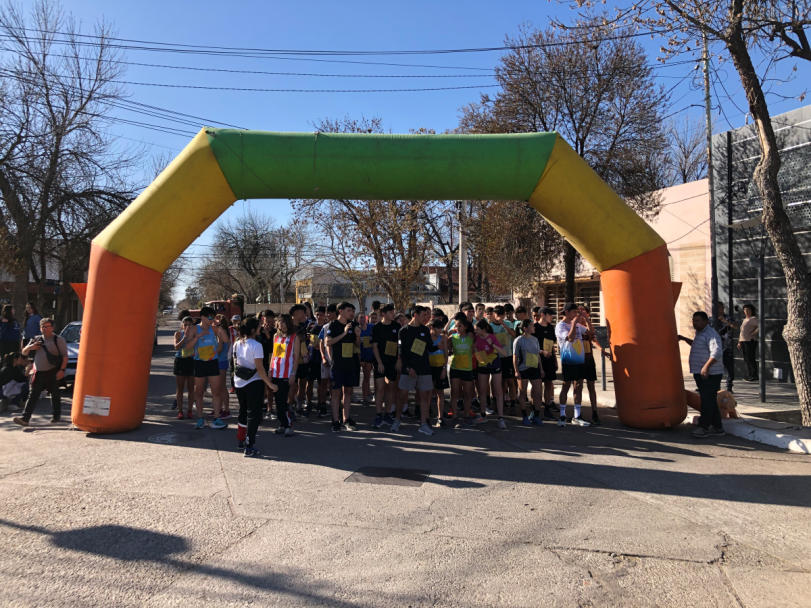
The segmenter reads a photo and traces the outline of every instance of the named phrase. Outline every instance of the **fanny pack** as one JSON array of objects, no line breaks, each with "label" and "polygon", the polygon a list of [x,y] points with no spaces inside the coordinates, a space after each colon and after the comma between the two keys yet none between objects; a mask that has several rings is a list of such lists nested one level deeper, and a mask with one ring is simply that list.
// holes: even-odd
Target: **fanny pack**
[{"label": "fanny pack", "polygon": [[[45,354],[47,362],[55,367],[61,367],[64,357],[60,354],[55,355],[51,353],[43,339],[40,343],[43,350]],[[58,341],[54,340],[54,343],[58,351],[59,351]],[[31,341],[35,343],[36,338]]]},{"label": "fanny pack", "polygon": [[239,365],[236,352],[236,346],[235,344],[233,357],[234,373],[237,378],[244,380],[250,380],[257,373],[256,369],[249,368],[245,366]]}]

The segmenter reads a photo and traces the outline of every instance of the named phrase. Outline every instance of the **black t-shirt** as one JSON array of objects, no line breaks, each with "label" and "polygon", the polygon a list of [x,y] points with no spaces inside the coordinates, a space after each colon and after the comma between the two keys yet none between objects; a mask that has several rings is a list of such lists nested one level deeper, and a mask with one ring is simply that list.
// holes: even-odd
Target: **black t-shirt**
[{"label": "black t-shirt", "polygon": [[318,338],[323,327],[314,322],[308,326],[308,342],[311,346],[310,351],[310,363],[321,363],[321,357]]},{"label": "black t-shirt", "polygon": [[399,334],[399,351],[402,362],[402,374],[408,373],[409,369],[414,369],[417,375],[431,375],[431,368],[429,358],[429,349],[432,345],[432,341],[429,329],[422,325],[416,327],[409,324],[401,328]]},{"label": "black t-shirt", "polygon": [[[332,345],[332,364],[334,369],[342,371],[350,371],[359,370],[360,366],[359,354],[355,352],[355,336],[352,331],[338,342]],[[346,325],[336,320],[328,324],[325,334],[327,340],[343,335]]]},{"label": "black t-shirt", "polygon": [[387,325],[381,322],[373,325],[371,339],[372,344],[377,344],[378,351],[384,364],[396,363],[398,352],[399,331],[401,327],[398,323],[392,322]]},{"label": "black t-shirt", "polygon": [[[554,352],[554,345],[556,344],[557,340],[555,333],[555,326],[550,323],[545,327],[538,323],[534,324],[535,337],[538,339],[541,350],[545,350]],[[544,348],[544,342],[550,339],[552,344],[551,348]]]},{"label": "black t-shirt", "polygon": [[261,329],[256,337],[256,341],[262,345],[263,349],[263,363],[266,371],[269,367],[269,363],[273,348],[273,344],[276,331],[275,327],[274,328],[269,329],[269,337],[265,337],[264,329]]}]

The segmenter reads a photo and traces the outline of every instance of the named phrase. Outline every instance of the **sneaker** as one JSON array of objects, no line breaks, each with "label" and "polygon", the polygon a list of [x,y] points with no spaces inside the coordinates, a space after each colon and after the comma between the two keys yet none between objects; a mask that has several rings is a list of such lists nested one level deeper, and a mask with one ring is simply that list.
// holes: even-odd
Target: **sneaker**
[{"label": "sneaker", "polygon": [[596,411],[597,410],[592,410],[592,413],[591,424],[595,426],[600,426],[602,423]]},{"label": "sneaker", "polygon": [[527,416],[523,416],[522,423],[522,425],[526,426],[530,426],[532,423],[529,417]]},{"label": "sneaker", "polygon": [[723,428],[723,427],[718,428],[711,425],[707,430],[708,434],[714,436],[723,436],[726,434],[724,429]]},{"label": "sneaker", "polygon": [[375,417],[375,418],[372,424],[373,428],[378,429],[380,429],[383,425],[383,416],[379,414]]},{"label": "sneaker", "polygon": [[464,408],[464,400],[462,399],[457,399],[457,409],[461,409]]},{"label": "sneaker", "polygon": [[312,404],[308,402],[307,407],[306,405],[305,415],[308,419],[310,418],[313,408]]},{"label": "sneaker", "polygon": [[332,431],[333,433],[337,433],[341,431],[341,425],[339,421],[333,421],[332,424]]},{"label": "sneaker", "polygon": [[216,429],[224,429],[228,427],[228,424],[227,424],[220,419],[219,418],[214,420],[211,424],[211,428]]},{"label": "sneaker", "polygon": [[421,423],[418,432],[425,434],[430,436],[434,434],[434,432],[432,428],[426,423]]},{"label": "sneaker", "polygon": [[486,417],[481,415],[482,414],[477,414],[474,418],[474,423],[475,425],[479,425],[487,423],[488,421]]},{"label": "sneaker", "polygon": [[357,430],[357,426],[355,421],[351,418],[348,418],[345,423],[345,425],[348,430],[353,431]]},{"label": "sneaker", "polygon": [[543,418],[550,420],[556,420],[557,416],[553,413],[552,406],[548,406],[544,408]]},{"label": "sneaker", "polygon": [[362,399],[361,406],[364,407],[370,407],[371,405],[370,401],[367,399]]},{"label": "sneaker", "polygon": [[288,419],[290,422],[294,422],[298,419],[297,418],[295,410],[291,409],[289,410],[288,411]]},{"label": "sneaker", "polygon": [[394,420],[394,418],[389,413],[383,415],[382,424],[387,426],[391,426],[393,424]]},{"label": "sneaker", "polygon": [[399,419],[394,419],[394,420],[391,426],[391,431],[394,432],[398,432],[400,429],[401,424],[401,420]]},{"label": "sneaker", "polygon": [[231,387],[229,390],[229,394],[235,394],[236,392],[236,391],[235,387]]},{"label": "sneaker", "polygon": [[493,410],[489,407],[488,406],[485,410],[486,415],[491,415],[495,414],[495,411]]},{"label": "sneaker", "polygon": [[566,417],[564,416],[560,416],[557,425],[560,427],[565,427],[566,425]]},{"label": "sneaker", "polygon": [[408,409],[405,409],[402,415],[403,418],[413,419],[417,416]]},{"label": "sneaker", "polygon": [[287,427],[284,432],[284,436],[287,437],[293,436],[295,433],[294,429],[291,427]]},{"label": "sneaker", "polygon": [[227,411],[222,412],[218,419],[221,420],[231,419],[231,414],[229,410],[225,410]]},{"label": "sneaker", "polygon": [[502,430],[507,430],[507,426],[505,421],[503,418],[499,418],[498,423],[498,428]]},{"label": "sneaker", "polygon": [[475,423],[476,417],[474,416],[467,416],[462,419],[463,424],[467,426],[475,426],[476,422]]},{"label": "sneaker", "polygon": [[544,426],[544,423],[540,416],[536,416],[531,420],[531,424],[537,426]]},{"label": "sneaker", "polygon": [[244,452],[244,456],[247,457],[254,457],[259,455],[260,454],[259,450],[253,447],[247,446],[249,447],[245,447]]},{"label": "sneaker", "polygon": [[21,417],[14,417],[13,422],[17,424],[25,427],[29,426],[29,422]]},{"label": "sneaker", "polygon": [[590,423],[585,421],[580,417],[574,417],[571,422],[575,425],[577,426],[586,427],[590,426]]},{"label": "sneaker", "polygon": [[319,404],[318,409],[317,418],[323,418],[327,416],[327,410],[326,405]]},{"label": "sneaker", "polygon": [[193,410],[189,409],[191,410],[188,410],[186,415],[186,419],[191,419],[194,417],[193,412]]},{"label": "sneaker", "polygon": [[274,430],[275,434],[284,434],[285,430],[285,427],[281,426]]},{"label": "sneaker", "polygon": [[175,399],[174,398],[173,403],[170,409],[175,410],[173,409],[177,409],[178,405],[177,399]]},{"label": "sneaker", "polygon": [[243,450],[247,447],[248,447],[245,441],[238,441],[237,449],[239,450]]},{"label": "sneaker", "polygon": [[197,429],[201,429],[205,427],[205,419],[203,418],[198,418],[197,422],[194,428]]},{"label": "sneaker", "polygon": [[481,408],[480,400],[477,398],[473,398],[471,402],[472,406],[473,409],[480,410]]},{"label": "sneaker", "polygon": [[177,418],[178,420],[182,420],[186,418],[185,417],[182,411],[178,413]]},{"label": "sneaker", "polygon": [[708,430],[703,428],[699,426],[692,432],[692,436],[698,438],[705,438],[709,436],[710,434]]}]

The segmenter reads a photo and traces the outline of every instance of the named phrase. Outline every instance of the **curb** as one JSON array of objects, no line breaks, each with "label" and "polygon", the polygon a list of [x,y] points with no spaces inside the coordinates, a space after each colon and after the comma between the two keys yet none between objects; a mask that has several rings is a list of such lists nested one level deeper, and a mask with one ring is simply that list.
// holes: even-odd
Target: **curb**
[{"label": "curb", "polygon": [[[761,443],[800,454],[811,454],[811,439],[799,437],[779,430],[761,428],[751,424],[744,419],[729,419],[723,421],[725,433],[741,438]],[[690,413],[685,421],[686,424],[696,424],[700,416]]]}]

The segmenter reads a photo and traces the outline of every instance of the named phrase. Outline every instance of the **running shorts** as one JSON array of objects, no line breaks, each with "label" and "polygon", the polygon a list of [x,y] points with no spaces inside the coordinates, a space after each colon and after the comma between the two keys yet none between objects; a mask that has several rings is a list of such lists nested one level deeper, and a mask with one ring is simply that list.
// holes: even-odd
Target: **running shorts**
[{"label": "running shorts", "polygon": [[396,366],[396,361],[388,361],[384,359],[383,361],[384,365],[384,373],[380,373],[376,361],[373,365],[374,373],[374,380],[384,378],[391,381],[396,381],[397,377]]},{"label": "running shorts", "polygon": [[195,377],[200,378],[211,377],[220,375],[219,360],[214,359],[209,361],[195,360],[193,368]]},{"label": "running shorts", "polygon": [[194,359],[190,357],[180,358],[175,356],[174,361],[173,372],[175,376],[194,376]]},{"label": "running shorts", "polygon": [[360,382],[360,375],[359,370],[338,370],[333,368],[331,369],[330,384],[331,389],[352,388],[359,386]]},{"label": "running shorts", "polygon": [[458,379],[464,382],[473,381],[475,380],[474,370],[459,370],[452,368],[450,370],[450,379]]},{"label": "running shorts", "polygon": [[434,387],[433,379],[431,375],[419,375],[415,377],[412,377],[408,374],[403,373],[400,377],[399,383],[398,385],[401,390],[408,390],[431,391]]},{"label": "running shorts", "polygon": [[511,379],[515,377],[515,371],[513,359],[512,357],[500,357],[502,371],[504,379]]},{"label": "running shorts", "polygon": [[570,382],[582,380],[585,378],[586,371],[585,364],[567,364],[563,363],[562,368],[563,382]]},{"label": "running shorts", "polygon": [[591,382],[597,382],[596,360],[592,357],[586,357],[584,365],[585,373],[584,380]]},{"label": "running shorts", "polygon": [[541,370],[536,367],[525,370],[520,371],[522,381],[523,380],[541,380]]},{"label": "running shorts", "polygon": [[433,382],[433,388],[436,390],[443,390],[449,388],[449,383],[447,373],[444,379],[440,377],[442,371],[447,368],[441,367],[431,367]]}]

